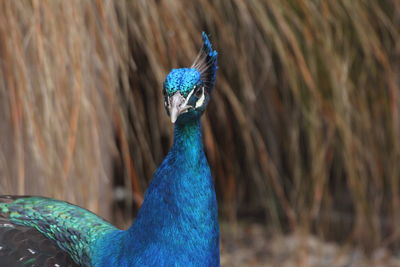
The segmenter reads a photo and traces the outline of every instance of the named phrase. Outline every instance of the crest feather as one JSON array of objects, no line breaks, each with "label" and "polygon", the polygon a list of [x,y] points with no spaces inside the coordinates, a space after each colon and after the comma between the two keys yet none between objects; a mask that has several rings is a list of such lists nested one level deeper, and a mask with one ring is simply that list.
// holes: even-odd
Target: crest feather
[{"label": "crest feather", "polygon": [[200,51],[191,67],[196,69],[200,72],[201,76],[201,80],[204,82],[206,90],[210,92],[214,86],[216,77],[217,63],[217,58],[218,54],[217,51],[213,50],[212,45],[206,33],[202,32],[203,45]]}]

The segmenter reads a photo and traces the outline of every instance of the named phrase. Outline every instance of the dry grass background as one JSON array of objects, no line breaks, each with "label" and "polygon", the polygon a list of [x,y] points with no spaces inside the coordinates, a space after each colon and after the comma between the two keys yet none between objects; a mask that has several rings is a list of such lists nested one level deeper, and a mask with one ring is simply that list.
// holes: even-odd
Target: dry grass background
[{"label": "dry grass background", "polygon": [[215,176],[222,217],[232,222],[257,219],[264,222],[271,231],[309,231],[323,238],[354,242],[368,248],[398,245],[400,240],[400,98],[400,3],[395,0],[348,1],[286,0],[210,0],[188,1],[166,0],[131,1],[41,0],[19,1],[7,0],[0,3],[0,194],[39,194],[71,201],[115,220],[121,217],[119,212],[110,212],[115,194],[114,187],[123,188],[124,203],[119,202],[118,208],[130,218],[132,207],[139,204],[153,172],[167,151],[171,141],[171,127],[163,107],[161,90],[164,77],[170,69],[190,65],[200,46],[200,31],[208,32],[219,54],[219,72],[212,102],[203,120],[206,150]]}]

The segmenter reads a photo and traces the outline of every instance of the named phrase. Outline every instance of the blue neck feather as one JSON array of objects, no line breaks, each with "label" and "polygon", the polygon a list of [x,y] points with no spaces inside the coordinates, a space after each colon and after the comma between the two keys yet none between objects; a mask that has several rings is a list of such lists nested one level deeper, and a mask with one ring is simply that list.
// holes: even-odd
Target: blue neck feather
[{"label": "blue neck feather", "polygon": [[208,164],[203,148],[200,122],[197,120],[187,124],[176,124],[174,132],[174,143],[170,151],[154,175],[151,184],[146,193],[143,204],[133,225],[126,231],[119,231],[106,236],[95,245],[102,251],[99,261],[93,264],[101,266],[219,266],[219,231],[217,215],[217,205],[213,182]]}]

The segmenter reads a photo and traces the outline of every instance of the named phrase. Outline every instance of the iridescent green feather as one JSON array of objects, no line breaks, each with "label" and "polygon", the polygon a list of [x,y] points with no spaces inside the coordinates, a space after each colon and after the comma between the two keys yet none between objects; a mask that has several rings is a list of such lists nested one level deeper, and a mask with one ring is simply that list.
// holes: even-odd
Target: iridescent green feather
[{"label": "iridescent green feather", "polygon": [[83,265],[90,265],[91,248],[96,240],[97,240],[105,234],[118,229],[113,226],[96,215],[80,207],[64,202],[46,198],[38,197],[27,197],[25,198],[19,198],[9,203],[0,203],[0,213],[8,218],[14,224],[27,226],[35,228],[47,237],[57,242],[58,246],[69,253],[76,263]]}]

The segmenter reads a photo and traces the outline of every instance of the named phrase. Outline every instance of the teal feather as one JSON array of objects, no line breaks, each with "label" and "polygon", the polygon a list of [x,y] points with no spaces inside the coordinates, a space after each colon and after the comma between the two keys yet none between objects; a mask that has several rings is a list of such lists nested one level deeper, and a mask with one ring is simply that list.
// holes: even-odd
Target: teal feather
[{"label": "teal feather", "polygon": [[0,213],[9,218],[10,222],[19,225],[28,226],[34,228],[49,238],[56,241],[58,246],[69,253],[73,260],[79,264],[86,265],[90,264],[91,252],[90,250],[94,242],[103,235],[116,230],[116,228],[96,215],[84,209],[69,203],[47,198],[39,197],[27,197],[25,198],[19,198],[10,203],[0,203]]}]

